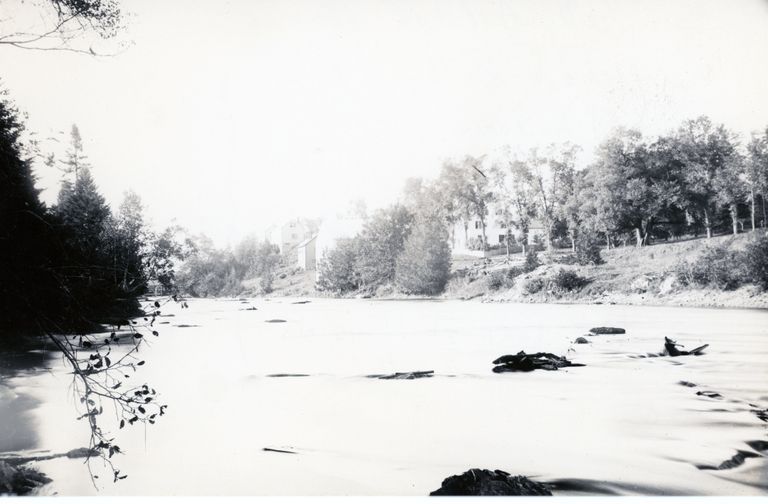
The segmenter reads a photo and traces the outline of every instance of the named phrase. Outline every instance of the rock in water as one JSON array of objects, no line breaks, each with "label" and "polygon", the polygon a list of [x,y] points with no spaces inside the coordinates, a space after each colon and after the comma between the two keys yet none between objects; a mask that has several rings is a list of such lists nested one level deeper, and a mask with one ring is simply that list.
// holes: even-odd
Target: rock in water
[{"label": "rock in water", "polygon": [[512,355],[503,355],[492,362],[497,365],[492,370],[496,373],[521,371],[526,372],[532,371],[536,369],[556,370],[562,367],[577,367],[584,366],[584,364],[576,364],[564,358],[551,353],[539,352],[532,354],[527,354],[522,350],[518,354]]},{"label": "rock in water", "polygon": [[576,344],[588,344],[589,342],[589,340],[584,337],[578,337],[575,341]]},{"label": "rock in water", "polygon": [[431,496],[552,496],[551,492],[545,485],[531,480],[523,476],[512,476],[508,473],[499,470],[472,469],[460,475],[451,476],[445,479],[439,489],[430,493]]},{"label": "rock in water", "polygon": [[602,334],[624,334],[626,333],[625,329],[616,327],[597,327],[590,329],[590,333],[597,335]]}]

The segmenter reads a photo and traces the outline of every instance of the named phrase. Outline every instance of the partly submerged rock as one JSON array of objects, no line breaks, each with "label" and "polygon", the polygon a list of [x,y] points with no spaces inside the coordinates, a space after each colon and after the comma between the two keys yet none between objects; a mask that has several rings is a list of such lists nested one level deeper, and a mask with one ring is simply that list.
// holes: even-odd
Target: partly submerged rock
[{"label": "partly submerged rock", "polygon": [[625,334],[626,330],[622,328],[614,327],[604,327],[595,327],[589,330],[590,333],[595,335],[608,334]]},{"label": "partly submerged rock", "polygon": [[523,350],[517,354],[511,355],[503,355],[492,362],[497,365],[492,369],[495,373],[524,371],[525,372],[532,371],[537,369],[556,370],[562,367],[571,367],[584,366],[584,364],[579,364],[573,363],[565,358],[551,353],[539,352],[531,354],[526,354]]},{"label": "partly submerged rock", "polygon": [[472,469],[460,475],[451,476],[445,479],[439,489],[430,493],[431,496],[552,496],[551,492],[545,485],[531,480],[523,476],[512,476],[508,473],[500,470]]},{"label": "partly submerged rock", "polygon": [[374,378],[387,380],[396,379],[403,379],[410,380],[420,378],[431,378],[434,374],[433,369],[428,371],[420,371],[402,372],[398,372],[391,374],[383,374],[367,375],[368,378]]},{"label": "partly submerged rock", "polygon": [[574,342],[574,343],[579,344],[586,344],[590,343],[588,339],[584,337],[578,337]]},{"label": "partly submerged rock", "polygon": [[287,322],[286,320],[282,319],[269,319],[264,322],[271,323],[283,323]]}]

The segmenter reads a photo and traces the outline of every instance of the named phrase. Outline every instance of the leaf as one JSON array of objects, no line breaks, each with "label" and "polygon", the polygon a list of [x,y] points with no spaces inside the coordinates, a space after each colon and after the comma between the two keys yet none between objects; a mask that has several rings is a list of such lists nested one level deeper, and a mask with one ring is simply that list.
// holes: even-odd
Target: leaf
[{"label": "leaf", "polygon": [[146,411],[144,407],[143,406],[139,406],[138,409],[142,414],[146,413]]},{"label": "leaf", "polygon": [[104,359],[107,367],[111,366],[111,359],[110,361],[109,357],[105,357]]},{"label": "leaf", "polygon": [[157,301],[155,301],[154,304],[154,306],[158,308],[160,307],[160,303]]},{"label": "leaf", "polygon": [[135,365],[140,366],[141,366],[145,364],[145,361],[143,360],[141,361],[140,361]]},{"label": "leaf", "polygon": [[158,331],[154,330],[153,329],[152,333],[154,336],[158,336],[159,335]]},{"label": "leaf", "polygon": [[125,424],[125,419],[123,419],[120,421],[120,425],[119,427],[120,429],[124,428]]},{"label": "leaf", "polygon": [[134,333],[134,338],[139,339],[143,337],[144,336],[140,333]]}]

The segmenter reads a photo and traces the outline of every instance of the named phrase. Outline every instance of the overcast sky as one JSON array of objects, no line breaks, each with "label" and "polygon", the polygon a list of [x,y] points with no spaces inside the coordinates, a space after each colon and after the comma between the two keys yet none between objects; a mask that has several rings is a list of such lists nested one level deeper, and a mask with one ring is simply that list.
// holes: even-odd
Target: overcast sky
[{"label": "overcast sky", "polygon": [[[249,1],[131,0],[122,3],[130,14],[128,31],[121,37],[134,45],[112,59],[0,47],[0,76],[19,107],[29,114],[28,127],[44,137],[79,126],[98,186],[115,207],[128,187],[141,194],[152,222],[163,226],[173,220],[224,245],[281,219],[298,215],[321,216],[345,209],[350,199],[364,198],[372,208],[395,200],[407,176],[435,177],[444,159],[490,152],[508,144],[515,150],[569,140],[585,148],[581,163],[588,162],[596,144],[616,126],[635,127],[650,135],[667,132],[685,119],[705,114],[745,135],[768,124],[768,3],[764,0],[681,0],[591,1],[555,0]],[[48,201],[55,197],[60,174],[38,165],[39,185]]]}]

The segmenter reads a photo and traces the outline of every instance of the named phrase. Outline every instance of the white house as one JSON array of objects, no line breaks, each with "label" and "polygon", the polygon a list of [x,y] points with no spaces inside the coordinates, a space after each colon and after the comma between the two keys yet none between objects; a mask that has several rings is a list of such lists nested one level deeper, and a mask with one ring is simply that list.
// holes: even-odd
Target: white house
[{"label": "white house", "polygon": [[[483,252],[481,244],[483,235],[482,224],[479,218],[475,216],[467,220],[460,220],[455,223],[450,235],[452,251],[453,255],[470,255],[480,257],[493,255],[493,251],[498,249],[499,253],[506,251],[506,241],[510,235],[512,244],[518,244],[523,240],[522,231],[514,226],[509,230],[502,209],[489,204],[489,211],[485,218],[485,233],[489,251]],[[543,236],[544,228],[539,222],[534,220],[530,224],[528,234],[528,242],[532,243],[536,236]]]},{"label": "white house", "polygon": [[316,269],[316,250],[317,234],[300,243],[296,248],[297,252],[298,266],[307,271],[312,271]]},{"label": "white house", "polygon": [[278,246],[281,254],[292,262],[296,260],[297,256],[297,248],[303,242],[313,237],[316,233],[317,228],[315,224],[307,219],[297,218],[286,221],[281,225],[274,225],[269,228],[266,233],[265,240]]}]

